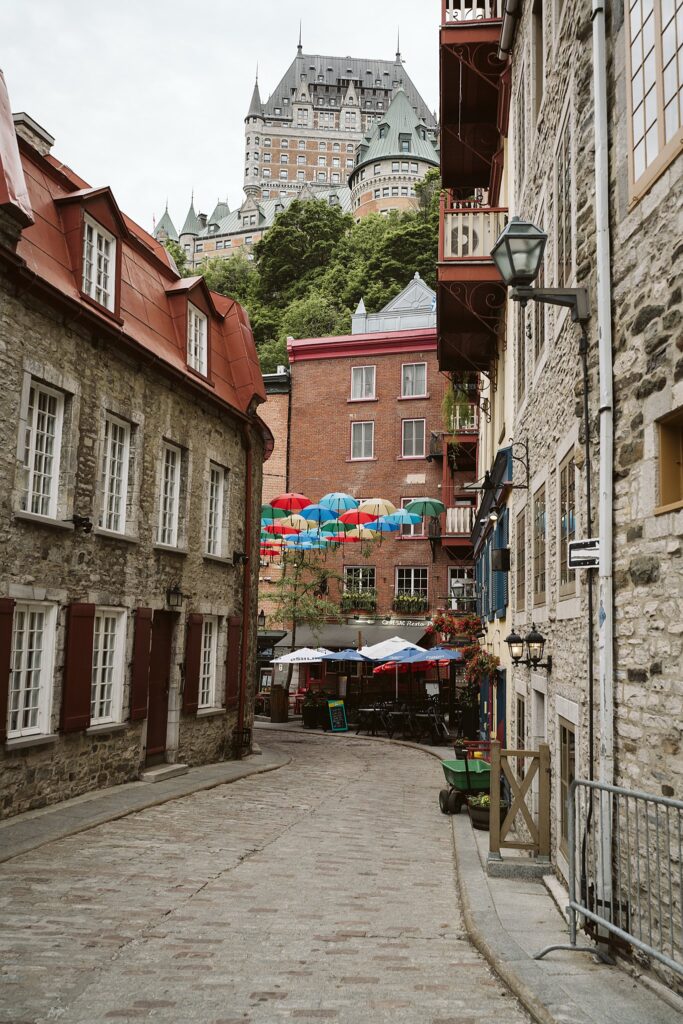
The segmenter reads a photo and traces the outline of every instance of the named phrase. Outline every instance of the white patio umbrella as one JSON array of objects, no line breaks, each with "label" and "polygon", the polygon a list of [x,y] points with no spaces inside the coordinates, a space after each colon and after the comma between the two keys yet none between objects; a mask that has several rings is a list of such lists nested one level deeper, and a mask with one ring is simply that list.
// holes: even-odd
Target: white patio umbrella
[{"label": "white patio umbrella", "polygon": [[391,656],[405,649],[424,650],[420,646],[398,636],[395,636],[371,646],[365,646],[360,649],[360,653],[371,660],[376,661],[384,661],[391,660]]},{"label": "white patio umbrella", "polygon": [[276,664],[299,664],[317,662],[321,662],[324,656],[331,654],[332,652],[324,648],[313,649],[309,648],[300,648],[280,657],[272,659],[271,663]]}]

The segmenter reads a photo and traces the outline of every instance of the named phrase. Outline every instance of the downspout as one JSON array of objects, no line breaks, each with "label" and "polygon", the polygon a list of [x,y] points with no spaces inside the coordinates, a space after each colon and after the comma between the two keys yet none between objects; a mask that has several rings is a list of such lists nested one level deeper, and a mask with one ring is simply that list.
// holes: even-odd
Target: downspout
[{"label": "downspout", "polygon": [[248,654],[251,623],[250,605],[251,601],[251,582],[253,545],[252,534],[252,506],[253,486],[252,481],[253,461],[252,443],[249,424],[243,424],[242,430],[246,457],[245,462],[245,548],[248,558],[243,570],[242,603],[242,632],[240,677],[238,699],[237,730],[238,742],[235,749],[236,758],[241,759],[243,751],[242,737],[244,726],[245,703],[247,686]]},{"label": "downspout", "polygon": [[[599,513],[600,547],[598,617],[600,726],[600,782],[607,784],[614,783],[614,696],[613,667],[614,630],[613,615],[613,382],[611,312],[611,259],[609,229],[609,171],[606,52],[605,0],[592,0],[595,167],[596,264],[597,273],[596,294],[598,335],[600,452],[599,459]],[[611,860],[612,842],[611,816],[607,807],[601,841],[602,848],[603,882],[606,888],[603,898],[611,903]]]}]

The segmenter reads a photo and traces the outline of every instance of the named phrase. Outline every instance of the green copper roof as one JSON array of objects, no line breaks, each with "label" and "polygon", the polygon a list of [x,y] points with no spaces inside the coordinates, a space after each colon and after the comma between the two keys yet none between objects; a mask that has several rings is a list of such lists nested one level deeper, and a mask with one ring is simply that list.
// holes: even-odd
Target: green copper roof
[{"label": "green copper roof", "polygon": [[262,116],[262,103],[259,90],[258,81],[258,76],[256,80],[248,113],[247,118],[255,116]]},{"label": "green copper roof", "polygon": [[[435,133],[418,120],[408,97],[403,89],[399,89],[391,103],[384,118],[375,125],[368,141],[364,139],[360,146],[354,173],[361,167],[375,160],[397,157],[404,159],[421,160],[439,166],[439,157]],[[407,151],[402,144],[407,141],[408,145]]]},{"label": "green copper roof", "polygon": [[203,231],[203,227],[196,214],[194,208],[193,199],[192,201],[183,226],[180,232],[181,236],[185,234],[199,235]]},{"label": "green copper roof", "polygon": [[158,239],[162,233],[168,238],[174,241],[178,241],[178,235],[171,218],[167,206],[164,213],[156,225],[154,232],[154,237]]},{"label": "green copper roof", "polygon": [[219,224],[223,219],[229,215],[230,209],[227,201],[223,201],[219,200],[208,221],[209,224]]}]

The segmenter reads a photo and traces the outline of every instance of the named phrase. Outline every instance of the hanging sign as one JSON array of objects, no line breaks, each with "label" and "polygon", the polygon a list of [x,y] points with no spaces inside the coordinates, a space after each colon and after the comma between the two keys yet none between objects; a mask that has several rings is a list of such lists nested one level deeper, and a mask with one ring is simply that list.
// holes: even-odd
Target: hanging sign
[{"label": "hanging sign", "polygon": [[592,538],[590,539],[574,541],[569,542],[568,561],[568,568],[572,569],[591,568],[598,568],[600,557],[600,538]]},{"label": "hanging sign", "polygon": [[332,732],[348,731],[348,725],[347,721],[344,701],[340,700],[328,700],[328,708],[330,720],[330,724]]}]

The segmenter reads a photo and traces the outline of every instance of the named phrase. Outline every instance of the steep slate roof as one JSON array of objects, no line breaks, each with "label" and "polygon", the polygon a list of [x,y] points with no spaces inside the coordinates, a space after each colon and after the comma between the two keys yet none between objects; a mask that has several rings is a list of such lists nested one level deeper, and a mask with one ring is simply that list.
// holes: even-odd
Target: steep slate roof
[{"label": "steep slate roof", "polygon": [[[288,207],[294,200],[300,198],[300,194],[257,200],[256,205],[258,216],[257,224],[248,226],[244,224],[237,210],[230,212],[219,221],[217,230],[210,231],[208,227],[198,232],[200,238],[216,238],[226,234],[247,233],[265,229],[272,226],[277,214]],[[339,201],[339,205],[343,212],[351,212],[351,194],[348,186],[339,186],[322,190],[315,189],[313,193],[314,198],[327,202],[335,196]],[[241,208],[246,213],[253,212],[247,201]]]},{"label": "steep slate roof", "polygon": [[[430,162],[435,166],[439,166],[439,152],[434,133],[429,131],[417,119],[407,94],[403,89],[398,89],[383,119],[374,125],[372,131],[360,144],[358,158],[354,171],[370,162],[388,157],[409,158]],[[408,153],[401,151],[401,136],[410,136],[410,149]]]},{"label": "steep slate roof", "polygon": [[209,224],[219,224],[221,220],[230,214],[230,209],[227,201],[218,200],[216,206],[208,221]]},{"label": "steep slate roof", "polygon": [[180,232],[180,235],[188,234],[197,235],[201,234],[203,229],[200,221],[195,212],[194,208],[193,199],[192,201],[183,226]]},{"label": "steep slate roof", "polygon": [[171,219],[167,205],[164,212],[164,213],[158,222],[154,231],[154,236],[158,238],[162,231],[163,231],[168,238],[178,242],[178,234]]},{"label": "steep slate roof", "polygon": [[259,90],[258,81],[258,76],[257,76],[247,117],[258,116],[262,116],[262,103]]},{"label": "steep slate roof", "polygon": [[[43,155],[14,133],[8,104],[2,104],[3,84],[0,80],[0,207],[23,226],[15,251],[0,243],[0,256],[7,260],[15,273],[29,282],[33,291],[81,313],[85,320],[96,321],[104,335],[115,335],[117,345],[128,344],[153,355],[174,374],[205,393],[206,397],[247,416],[251,401],[265,401],[266,396],[253,337],[246,312],[237,302],[209,291],[203,279],[181,279],[171,265],[164,247],[132,220],[119,212],[109,188],[94,189],[54,157]],[[120,226],[121,271],[119,285],[120,307],[117,319],[82,296],[80,286],[80,267],[73,264],[64,219],[74,204],[87,202],[96,196],[110,204]],[[172,305],[176,292],[195,288],[203,288],[213,307],[211,326],[211,380],[206,382],[188,371],[186,360],[186,337]],[[271,431],[256,418],[268,446]],[[23,194],[22,206],[17,207],[16,196]]]},{"label": "steep slate roof", "polygon": [[[292,119],[291,99],[301,87],[300,76],[303,72],[307,75],[306,84],[315,87],[330,87],[338,90],[340,103],[346,92],[346,85],[340,84],[352,79],[357,89],[374,89],[376,79],[382,80],[382,88],[396,89],[401,83],[419,120],[423,119],[428,126],[435,127],[436,122],[402,64],[392,61],[346,57],[334,57],[300,53],[293,61],[263,107],[264,117],[288,121]],[[274,114],[275,107],[281,108],[282,114]],[[285,96],[290,102],[286,107],[283,102]],[[319,75],[324,76],[324,81],[318,82]]]}]

